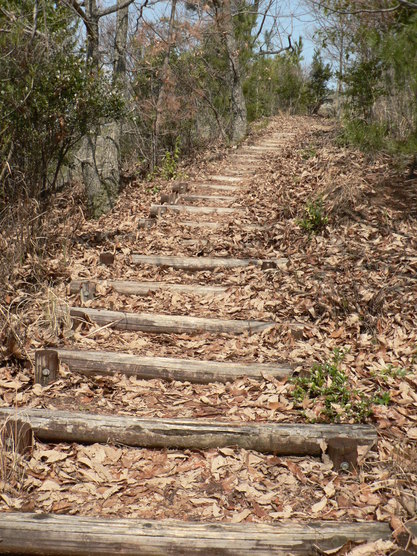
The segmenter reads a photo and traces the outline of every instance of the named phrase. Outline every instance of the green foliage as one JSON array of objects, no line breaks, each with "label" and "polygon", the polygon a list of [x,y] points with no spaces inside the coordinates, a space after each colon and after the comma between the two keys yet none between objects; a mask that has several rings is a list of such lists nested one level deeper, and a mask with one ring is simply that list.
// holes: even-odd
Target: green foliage
[{"label": "green foliage", "polygon": [[0,101],[2,146],[0,150],[0,169],[8,158],[10,169],[0,194],[5,200],[12,190],[15,198],[22,194],[36,199],[44,198],[55,189],[58,172],[70,150],[85,133],[104,118],[118,116],[122,111],[122,105],[117,91],[113,90],[104,75],[97,74],[86,66],[82,53],[77,52],[77,31],[72,14],[58,3],[48,0],[36,5],[39,11],[37,28],[33,34],[33,22],[34,0],[0,0],[0,26],[8,32],[0,33]]},{"label": "green foliage", "polygon": [[166,152],[159,167],[155,168],[152,172],[148,174],[147,179],[149,181],[151,181],[158,177],[159,177],[165,180],[170,180],[179,178],[180,176],[178,169],[181,151],[181,142],[180,137],[177,137],[174,146],[173,151],[166,151]]},{"label": "green foliage", "polygon": [[415,53],[417,49],[417,11],[401,7],[386,18],[376,16],[363,24],[358,16],[355,21],[357,29],[352,38],[352,55],[344,78],[346,102],[345,107],[345,139],[367,150],[387,150],[393,153],[415,153],[417,141],[417,60]]},{"label": "green foliage", "polygon": [[248,118],[250,122],[265,116],[272,116],[279,110],[288,110],[292,112],[299,112],[303,107],[302,91],[304,86],[304,79],[301,67],[301,47],[293,53],[287,53],[273,57],[258,57],[249,64],[247,70],[247,77],[244,83],[244,91],[247,104]]},{"label": "green foliage", "polygon": [[330,64],[324,64],[320,51],[317,48],[314,53],[308,79],[304,86],[303,97],[305,103],[308,111],[311,114],[316,114],[328,95],[329,91],[328,83],[332,75]]},{"label": "green foliage", "polygon": [[172,152],[168,151],[166,152],[161,165],[160,170],[160,175],[163,179],[167,180],[176,179],[178,176],[178,165],[180,157],[181,147],[181,141],[179,136],[175,142],[174,148]]},{"label": "green foliage", "polygon": [[357,119],[359,120],[346,120],[342,129],[339,139],[339,143],[346,145],[351,144],[358,147],[364,151],[373,152],[381,150],[384,147],[387,134],[386,124],[375,123],[366,123],[365,121]]},{"label": "green foliage", "polygon": [[304,210],[304,217],[298,221],[298,225],[306,232],[310,235],[319,233],[325,228],[328,222],[328,217],[325,215],[324,208],[323,198],[317,198],[319,199],[307,201],[306,206]]},{"label": "green foliage", "polygon": [[298,377],[293,380],[294,388],[292,396],[298,407],[306,406],[306,400],[314,400],[320,409],[317,413],[317,420],[336,422],[344,420],[359,422],[363,421],[372,414],[372,404],[388,405],[390,401],[389,392],[378,391],[375,396],[368,397],[351,387],[348,376],[340,367],[346,352],[335,348],[331,360],[323,364],[315,364],[308,376]]}]

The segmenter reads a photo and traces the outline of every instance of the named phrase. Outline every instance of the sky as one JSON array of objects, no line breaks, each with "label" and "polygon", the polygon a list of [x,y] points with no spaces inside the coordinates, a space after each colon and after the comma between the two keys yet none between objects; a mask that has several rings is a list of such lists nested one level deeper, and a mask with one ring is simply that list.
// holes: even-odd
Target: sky
[{"label": "sky", "polygon": [[[310,64],[314,50],[314,45],[312,38],[314,31],[314,21],[304,0],[276,0],[277,9],[278,11],[280,24],[282,27],[282,38],[283,46],[287,46],[287,35],[291,33],[293,42],[297,41],[301,35],[303,39],[303,64],[307,66]],[[153,12],[159,16],[169,9],[170,2],[163,0],[156,4],[151,8]],[[115,0],[102,0],[101,4],[106,7],[114,4]],[[264,28],[268,28],[273,20],[269,17]],[[150,17],[150,11],[148,10],[144,13],[146,17]],[[150,4],[154,3],[151,0]]]}]

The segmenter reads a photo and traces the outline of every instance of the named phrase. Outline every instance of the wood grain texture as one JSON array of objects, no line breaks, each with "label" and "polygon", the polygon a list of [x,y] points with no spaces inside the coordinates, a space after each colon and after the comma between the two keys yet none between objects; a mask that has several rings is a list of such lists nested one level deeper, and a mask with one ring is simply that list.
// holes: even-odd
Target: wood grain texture
[{"label": "wood grain texture", "polygon": [[[96,282],[96,284],[107,284],[116,292],[127,295],[131,295],[148,296],[151,292],[164,291],[169,291],[181,293],[190,293],[198,295],[218,295],[224,293],[227,289],[227,287],[215,286],[210,286],[173,284],[161,282],[143,282],[116,280],[109,280],[105,282]],[[83,283],[86,281],[82,280],[73,280],[70,284],[70,293],[75,294],[79,292]]]},{"label": "wood grain texture", "polygon": [[37,439],[44,442],[111,443],[119,443],[127,446],[149,448],[199,449],[203,450],[234,446],[248,450],[255,450],[262,453],[271,453],[279,455],[309,456],[320,456],[322,452],[322,445],[333,440],[355,442],[359,445],[375,445],[377,440],[375,427],[365,425],[357,425],[289,424],[216,422],[194,419],[147,419],[130,416],[114,416],[77,412],[30,409],[0,408],[0,422],[12,416],[30,424]]},{"label": "wood grain texture", "polygon": [[284,268],[288,262],[288,259],[284,257],[272,260],[254,259],[239,259],[220,257],[211,258],[209,257],[192,257],[170,256],[146,255],[132,254],[131,259],[133,264],[148,264],[157,266],[161,266],[192,271],[211,270],[219,268],[230,269],[252,266]]},{"label": "wood grain texture", "polygon": [[214,382],[228,382],[244,376],[263,381],[264,376],[269,375],[278,379],[291,375],[293,370],[290,365],[275,363],[238,363],[156,357],[146,357],[120,353],[97,351],[61,350],[57,350],[60,363],[66,363],[71,371],[78,372],[87,375],[111,375],[117,373],[136,376],[143,379],[155,379],[186,381],[194,383],[208,384]]},{"label": "wood grain texture", "polygon": [[214,319],[174,315],[163,315],[143,313],[132,313],[77,307],[69,307],[70,316],[79,321],[85,320],[96,323],[101,326],[106,325],[116,329],[148,332],[153,333],[196,334],[201,332],[234,334],[251,333],[257,333],[275,326],[276,322],[267,322],[247,320],[236,320]]},{"label": "wood grain texture", "polygon": [[[216,523],[122,519],[116,519],[61,515],[26,513],[4,513],[0,521],[1,553],[56,556],[85,556],[89,555],[108,556],[120,555],[137,556],[264,556],[313,555],[333,550],[351,541],[355,543],[371,542],[381,539],[390,539],[391,531],[388,523],[370,522],[351,523],[343,522],[313,522],[303,523],[289,521],[272,525],[259,523]],[[417,534],[415,523],[409,526]]]},{"label": "wood grain texture", "polygon": [[221,215],[228,215],[236,213],[236,214],[245,212],[244,209],[236,208],[219,207],[211,206],[196,206],[190,205],[168,204],[162,205],[152,205],[150,209],[150,214],[153,216],[163,215],[166,211],[195,214],[200,215],[212,215],[216,214]]}]

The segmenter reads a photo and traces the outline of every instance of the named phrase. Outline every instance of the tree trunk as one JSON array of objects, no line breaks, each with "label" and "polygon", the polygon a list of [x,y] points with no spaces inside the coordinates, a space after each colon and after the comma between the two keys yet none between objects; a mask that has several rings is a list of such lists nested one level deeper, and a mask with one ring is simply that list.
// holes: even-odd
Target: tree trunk
[{"label": "tree trunk", "polygon": [[[79,154],[83,179],[86,190],[90,212],[93,217],[98,218],[113,208],[119,191],[120,169],[120,147],[121,123],[114,121],[98,126],[96,130],[84,138],[84,143]],[[117,10],[115,46],[114,57],[113,80],[114,84],[122,83],[121,89],[125,90],[126,66],[126,51],[128,24],[128,6]],[[100,15],[98,11],[96,0],[88,0],[86,10],[91,29],[87,37],[87,61],[91,63],[94,70],[98,72],[99,62],[99,21]],[[117,0],[119,6],[122,0]]]},{"label": "tree trunk", "polygon": [[225,45],[229,64],[229,82],[231,101],[231,108],[232,116],[230,137],[233,143],[239,142],[245,137],[247,129],[247,115],[246,104],[243,92],[241,71],[239,57],[239,51],[234,31],[230,0],[216,0],[215,2],[217,17],[217,23]]},{"label": "tree trunk", "polygon": [[159,141],[161,130],[163,111],[167,94],[167,90],[169,78],[170,69],[169,65],[174,36],[174,24],[177,0],[172,0],[170,18],[168,32],[167,47],[161,73],[161,86],[157,101],[155,122],[154,125],[154,136],[152,158],[152,171],[158,164],[158,153]]}]

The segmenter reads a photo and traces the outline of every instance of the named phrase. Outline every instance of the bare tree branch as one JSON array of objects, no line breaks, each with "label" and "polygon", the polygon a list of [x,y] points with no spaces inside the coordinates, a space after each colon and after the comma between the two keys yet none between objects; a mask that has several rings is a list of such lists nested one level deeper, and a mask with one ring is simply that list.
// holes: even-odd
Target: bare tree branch
[{"label": "bare tree branch", "polygon": [[286,51],[294,51],[294,47],[293,47],[291,39],[291,35],[288,35],[288,43],[289,43],[287,47],[282,47],[281,49],[275,50],[271,50],[265,51],[261,50],[256,54],[259,55],[278,55]]},{"label": "bare tree branch", "polygon": [[97,13],[97,17],[100,18],[111,14],[117,12],[115,11],[121,10],[131,5],[134,1],[135,0],[126,0],[120,4],[117,3],[110,7],[102,10]]},{"label": "bare tree branch", "polygon": [[311,0],[312,3],[322,9],[325,9],[332,13],[335,13],[343,15],[358,15],[364,13],[378,14],[381,13],[391,13],[396,11],[403,6],[414,9],[417,9],[417,3],[411,2],[407,0],[396,0],[399,2],[397,4],[388,8],[367,8],[363,8],[352,10],[343,10],[331,7],[325,2],[318,0]]}]

